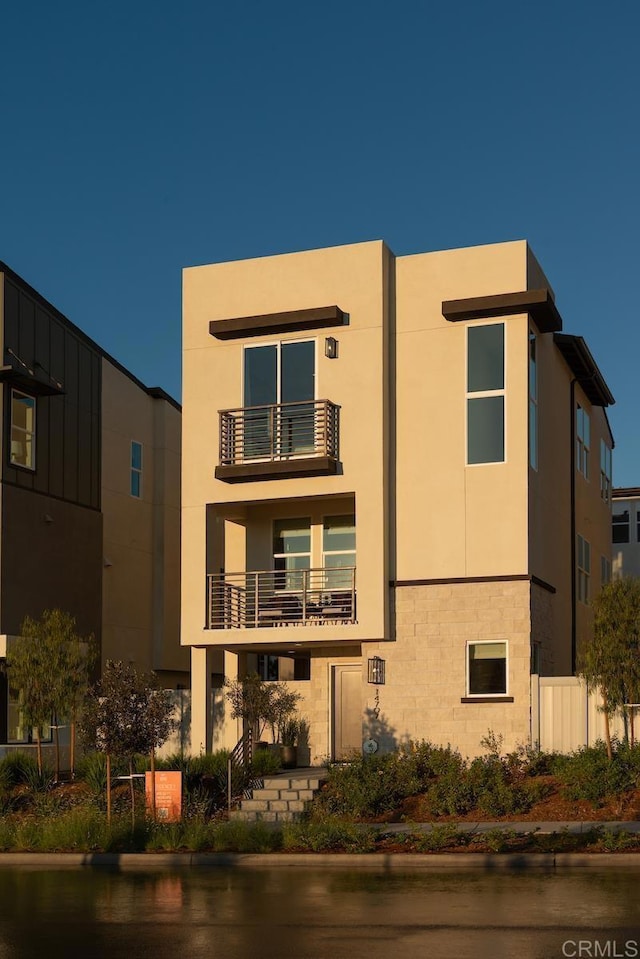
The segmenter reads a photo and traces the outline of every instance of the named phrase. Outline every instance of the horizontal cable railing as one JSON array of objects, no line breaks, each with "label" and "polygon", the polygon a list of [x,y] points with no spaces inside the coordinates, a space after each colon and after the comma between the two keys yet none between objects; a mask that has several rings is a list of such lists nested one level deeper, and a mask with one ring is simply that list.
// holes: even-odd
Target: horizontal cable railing
[{"label": "horizontal cable railing", "polygon": [[275,570],[207,575],[208,601],[208,629],[235,629],[309,624],[318,625],[356,622],[355,567],[329,567],[315,569]]},{"label": "horizontal cable railing", "polygon": [[327,400],[320,400],[252,407],[220,411],[220,465],[235,465],[253,460],[280,460],[293,457],[324,456],[339,458],[339,407]]}]

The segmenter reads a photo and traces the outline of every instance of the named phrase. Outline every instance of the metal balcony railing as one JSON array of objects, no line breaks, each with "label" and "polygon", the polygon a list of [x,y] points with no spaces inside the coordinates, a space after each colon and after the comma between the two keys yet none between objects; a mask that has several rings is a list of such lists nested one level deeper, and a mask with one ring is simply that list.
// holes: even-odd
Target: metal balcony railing
[{"label": "metal balcony railing", "polygon": [[310,625],[331,625],[356,622],[355,567],[341,568],[332,567],[300,570],[275,570],[207,575],[208,611],[207,629],[224,629]]},{"label": "metal balcony railing", "polygon": [[324,457],[339,458],[339,407],[327,400],[319,400],[251,407],[220,411],[220,466],[231,466],[253,461],[270,461],[287,459],[295,457]]}]

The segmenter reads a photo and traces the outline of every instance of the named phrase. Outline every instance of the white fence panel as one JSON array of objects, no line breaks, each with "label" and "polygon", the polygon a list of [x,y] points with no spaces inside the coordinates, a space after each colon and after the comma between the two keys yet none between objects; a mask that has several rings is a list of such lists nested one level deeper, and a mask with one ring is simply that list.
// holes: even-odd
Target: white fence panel
[{"label": "white fence panel", "polygon": [[[605,730],[604,714],[598,709],[602,700],[598,690],[588,690],[584,682],[576,677],[540,677],[533,675],[532,680],[532,743],[538,743],[542,751],[568,753],[584,746],[592,746],[599,740],[604,740]],[[621,717],[615,716],[610,719],[611,735],[622,739],[624,735],[624,724]]]}]

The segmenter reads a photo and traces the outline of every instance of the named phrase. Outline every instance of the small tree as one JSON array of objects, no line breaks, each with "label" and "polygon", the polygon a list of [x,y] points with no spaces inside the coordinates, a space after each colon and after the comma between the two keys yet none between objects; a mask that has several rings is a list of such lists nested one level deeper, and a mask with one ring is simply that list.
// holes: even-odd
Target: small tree
[{"label": "small tree", "polygon": [[[107,818],[111,820],[111,757],[122,758],[128,761],[132,815],[132,823],[135,823],[135,796],[133,779],[134,759],[136,755],[151,754],[153,770],[155,749],[164,743],[174,727],[172,716],[174,708],[170,691],[158,689],[155,674],[139,673],[132,664],[109,661],[106,666],[102,678],[90,692],[81,722],[81,729],[84,743],[106,754],[107,772]],[[153,805],[155,812],[155,795],[152,795]]]},{"label": "small tree", "polygon": [[232,707],[231,718],[242,718],[251,730],[254,740],[259,741],[266,727],[270,727],[274,741],[280,738],[283,726],[295,711],[301,696],[298,692],[291,691],[285,682],[264,682],[257,673],[252,673],[239,680],[226,680],[225,684],[227,688],[226,696]]},{"label": "small tree", "polygon": [[628,704],[640,702],[640,580],[632,578],[623,578],[605,585],[593,601],[594,621],[593,639],[581,651],[577,672],[589,685],[599,688],[602,696],[602,708],[605,718],[605,737],[608,756],[612,759],[612,750],[609,719],[617,711],[623,711]]},{"label": "small tree", "polygon": [[71,770],[74,766],[75,720],[79,706],[88,686],[88,672],[91,656],[87,653],[93,644],[93,637],[81,638],[76,632],[76,621],[70,614],[59,609],[44,610],[40,621],[26,616],[21,627],[21,638],[9,648],[7,656],[10,685],[20,693],[24,719],[27,725],[35,729],[39,772],[42,772],[42,753],[41,742],[42,726],[53,723],[55,750],[55,777],[59,778],[60,758],[59,723],[66,718],[71,719]]}]

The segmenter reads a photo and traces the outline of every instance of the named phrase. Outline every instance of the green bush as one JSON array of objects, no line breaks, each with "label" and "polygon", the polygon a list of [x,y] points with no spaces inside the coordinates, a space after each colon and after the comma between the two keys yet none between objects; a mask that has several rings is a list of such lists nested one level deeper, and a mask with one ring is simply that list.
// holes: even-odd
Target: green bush
[{"label": "green bush", "polygon": [[467,844],[468,840],[467,834],[461,831],[455,824],[447,823],[433,825],[429,832],[422,833],[413,835],[414,844],[419,852],[436,852],[445,849]]},{"label": "green bush", "polygon": [[37,775],[37,762],[34,756],[24,751],[17,750],[17,751],[7,753],[0,761],[0,775],[4,784],[9,787],[28,783],[33,778],[34,774]]},{"label": "green bush", "polygon": [[314,803],[312,814],[321,817],[327,815],[346,815],[356,817],[374,816],[397,807],[404,797],[416,794],[420,789],[413,764],[396,754],[378,756],[358,757],[348,764],[334,766],[329,769],[327,785]]},{"label": "green bush", "polygon": [[492,853],[498,853],[505,852],[510,846],[513,840],[517,838],[517,834],[514,830],[495,828],[480,832],[474,835],[472,842],[475,845],[487,846]]},{"label": "green bush", "polygon": [[264,853],[276,851],[282,847],[282,833],[280,829],[272,827],[268,824],[261,822],[250,823],[234,820],[213,824],[211,831],[211,848],[217,852]]},{"label": "green bush", "polygon": [[598,742],[595,746],[582,748],[569,755],[556,757],[554,761],[554,772],[562,785],[563,796],[574,801],[588,800],[595,806],[601,806],[608,797],[621,795],[631,790],[638,784],[640,767],[640,747],[616,746],[612,760],[608,759],[605,743]]},{"label": "green bush", "polygon": [[351,823],[346,823],[338,819],[328,820],[321,823],[292,823],[283,825],[282,834],[283,849],[290,851],[300,850],[316,852],[328,852],[335,851],[357,853],[374,851],[377,832],[372,828]]},{"label": "green bush", "polygon": [[259,749],[254,751],[251,763],[251,777],[260,779],[278,773],[282,768],[282,763],[279,751],[270,749]]}]

